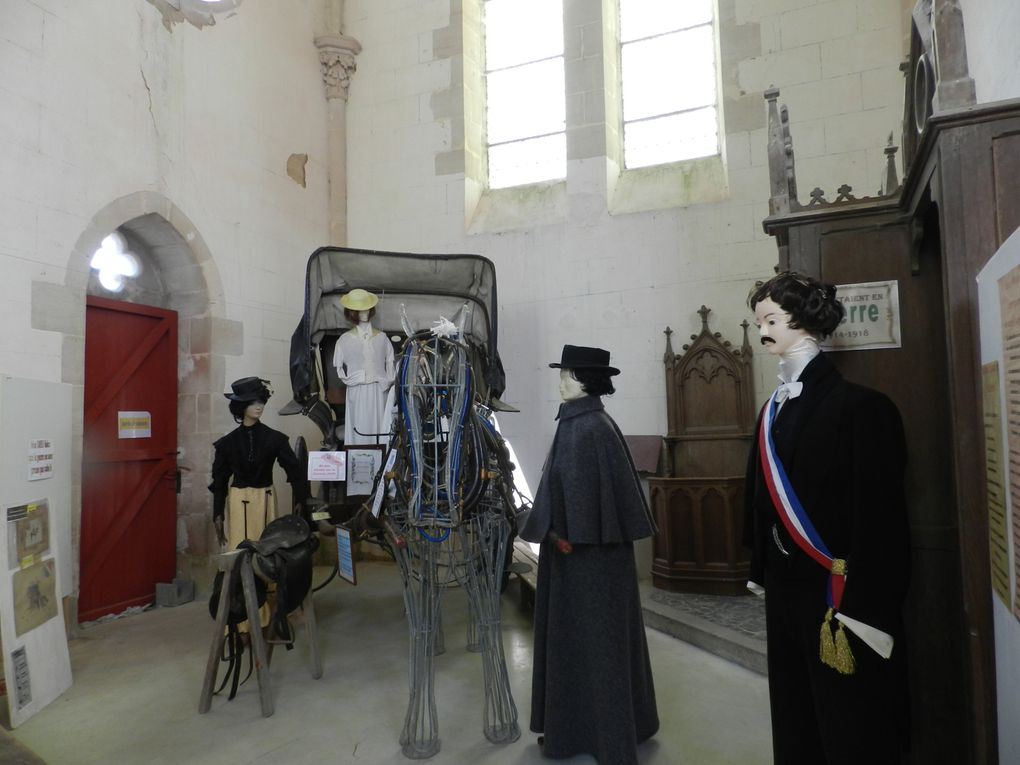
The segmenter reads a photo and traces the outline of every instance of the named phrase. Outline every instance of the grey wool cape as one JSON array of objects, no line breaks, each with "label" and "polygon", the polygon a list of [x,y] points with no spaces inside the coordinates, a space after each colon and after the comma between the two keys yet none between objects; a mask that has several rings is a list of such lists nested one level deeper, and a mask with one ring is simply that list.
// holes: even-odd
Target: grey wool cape
[{"label": "grey wool cape", "polygon": [[[627,765],[637,762],[636,746],[656,733],[659,723],[640,601],[632,541],[652,535],[656,530],[624,439],[598,397],[587,396],[561,404],[557,428],[532,511],[520,535],[525,540],[541,543],[534,618],[535,627],[531,730],[544,735],[543,754],[554,759],[585,753],[593,755],[601,765]],[[573,545],[571,554],[561,554],[547,538],[550,530]]]}]

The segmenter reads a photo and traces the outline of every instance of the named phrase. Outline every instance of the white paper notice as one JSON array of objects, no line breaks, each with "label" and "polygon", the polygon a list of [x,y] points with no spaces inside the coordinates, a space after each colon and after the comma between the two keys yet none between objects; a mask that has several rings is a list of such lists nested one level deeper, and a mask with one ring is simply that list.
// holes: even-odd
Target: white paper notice
[{"label": "white paper notice", "polygon": [[151,438],[151,413],[146,411],[118,411],[118,439],[124,439]]},{"label": "white paper notice", "polygon": [[326,481],[344,481],[346,477],[346,454],[341,451],[313,451],[309,453],[307,478],[311,480]]}]

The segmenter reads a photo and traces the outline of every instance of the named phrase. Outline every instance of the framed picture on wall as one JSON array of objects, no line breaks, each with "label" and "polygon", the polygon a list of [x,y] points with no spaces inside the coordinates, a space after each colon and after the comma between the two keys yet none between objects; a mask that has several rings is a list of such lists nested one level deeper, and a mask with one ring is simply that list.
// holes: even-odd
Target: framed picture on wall
[{"label": "framed picture on wall", "polygon": [[347,497],[364,496],[371,494],[376,477],[381,469],[385,446],[380,445],[359,445],[350,447],[345,447],[347,475]]}]

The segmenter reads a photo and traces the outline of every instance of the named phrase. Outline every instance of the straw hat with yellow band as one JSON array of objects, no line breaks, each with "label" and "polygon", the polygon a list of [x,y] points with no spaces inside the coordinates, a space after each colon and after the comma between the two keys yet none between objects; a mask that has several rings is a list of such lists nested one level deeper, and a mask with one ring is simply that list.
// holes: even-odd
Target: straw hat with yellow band
[{"label": "straw hat with yellow band", "polygon": [[341,305],[350,310],[355,311],[366,311],[375,307],[379,300],[378,296],[361,288],[356,288],[341,296],[340,301]]}]

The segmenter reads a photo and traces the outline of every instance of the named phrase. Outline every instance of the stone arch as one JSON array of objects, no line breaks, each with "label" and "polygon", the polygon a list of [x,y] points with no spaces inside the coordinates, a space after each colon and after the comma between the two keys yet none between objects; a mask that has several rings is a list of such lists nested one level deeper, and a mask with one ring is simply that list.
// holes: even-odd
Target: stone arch
[{"label": "stone arch", "polygon": [[213,256],[194,224],[172,202],[159,193],[145,191],[119,198],[97,212],[79,237],[68,259],[63,285],[44,282],[32,283],[32,327],[61,333],[61,380],[73,386],[72,460],[72,535],[74,590],[77,594],[80,557],[81,497],[85,330],[85,295],[100,294],[88,263],[106,235],[118,230],[145,253],[144,258],[158,273],[159,290],[127,290],[116,299],[164,307],[177,311],[179,319],[178,364],[178,425],[179,465],[183,468],[182,489],[177,502],[177,567],[184,576],[202,576],[208,571],[212,537],[208,485],[212,442],[221,432],[222,413],[215,406],[225,388],[225,357],[243,354],[243,332],[240,322],[226,320],[223,284]]}]

